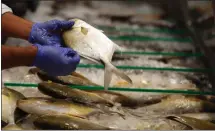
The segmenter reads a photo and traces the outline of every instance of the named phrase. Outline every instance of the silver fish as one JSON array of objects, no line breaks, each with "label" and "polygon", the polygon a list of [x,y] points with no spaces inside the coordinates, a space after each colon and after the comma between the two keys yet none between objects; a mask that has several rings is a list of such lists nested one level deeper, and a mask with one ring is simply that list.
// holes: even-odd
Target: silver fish
[{"label": "silver fish", "polygon": [[130,83],[132,83],[132,80],[123,72],[119,70],[113,65],[111,63],[112,57],[116,49],[120,49],[120,47],[110,40],[107,36],[103,34],[103,31],[97,29],[85,22],[79,19],[72,19],[75,23],[71,29],[63,33],[63,38],[65,42],[66,46],[67,46],[73,49],[79,53],[79,55],[96,63],[102,63],[105,67],[104,80],[104,84],[105,90],[107,90],[112,78],[112,73],[114,73]]},{"label": "silver fish", "polygon": [[106,109],[100,109],[96,107],[85,106],[85,105],[74,103],[73,102],[61,99],[48,98],[36,97],[29,97],[25,99],[18,100],[17,105],[17,107],[26,112],[30,114],[38,115],[39,116],[47,114],[65,114],[74,116],[82,118],[87,118],[92,115],[99,114],[106,114],[104,113],[110,114],[115,113],[122,116],[123,118],[123,114],[113,111]]},{"label": "silver fish", "polygon": [[94,93],[88,92],[78,89],[71,88],[65,85],[60,84],[56,83],[43,82],[38,84],[38,90],[42,92],[42,93],[50,96],[54,98],[64,99],[71,100],[78,103],[82,103],[91,105],[92,104],[102,104],[112,106],[115,104],[107,99],[104,99],[104,98]]}]

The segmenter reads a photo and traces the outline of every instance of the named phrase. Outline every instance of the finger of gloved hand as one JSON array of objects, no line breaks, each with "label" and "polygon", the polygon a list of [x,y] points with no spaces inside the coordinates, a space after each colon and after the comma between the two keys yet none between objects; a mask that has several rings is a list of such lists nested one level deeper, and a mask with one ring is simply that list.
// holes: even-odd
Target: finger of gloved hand
[{"label": "finger of gloved hand", "polygon": [[[71,49],[69,48],[58,47],[50,46],[42,46],[36,43],[35,46],[37,46],[38,50],[35,60],[33,64],[35,66],[39,68],[45,72],[52,76],[61,76],[68,75],[73,72],[76,68],[78,63],[79,63],[78,54]],[[71,53],[72,55],[71,57],[70,55]],[[69,57],[68,55],[69,54]]]},{"label": "finger of gloved hand", "polygon": [[44,45],[59,46],[57,47],[61,46],[62,40],[61,41],[60,36],[49,34],[48,32],[40,30],[38,30],[37,34],[33,35],[35,37],[33,38],[34,40],[30,42],[32,43],[39,42],[40,45]]},{"label": "finger of gloved hand", "polygon": [[59,46],[63,46],[64,42],[62,38],[61,39],[60,35],[56,34],[53,34],[53,35],[49,37],[49,41],[55,45]]},{"label": "finger of gloved hand", "polygon": [[64,62],[65,62],[67,66],[66,66],[63,68],[62,69],[61,74],[65,75],[66,73],[66,76],[69,71],[69,74],[74,71],[76,70],[77,66],[78,65],[80,61],[80,57],[77,52],[76,52],[70,48],[62,48],[62,53],[64,56],[65,57]]},{"label": "finger of gloved hand", "polygon": [[35,24],[32,28],[32,30],[29,38],[29,42],[33,43],[38,42],[39,42],[40,45],[45,45],[49,43],[47,38],[48,34],[48,32],[43,29],[39,29],[34,26],[36,26]]},{"label": "finger of gloved hand", "polygon": [[67,59],[67,64],[70,65],[75,65],[73,64],[78,65],[80,61],[80,57],[77,52],[76,52],[70,48],[64,48],[64,53],[66,61]]},{"label": "finger of gloved hand", "polygon": [[66,54],[69,60],[68,59],[69,63],[69,64],[76,63],[78,65],[80,61],[80,55],[79,57],[78,53],[71,49],[70,48],[67,54]]},{"label": "finger of gloved hand", "polygon": [[48,21],[44,23],[43,22],[43,27],[46,29],[53,31],[57,31],[64,30],[71,28],[74,24],[74,22],[72,21],[68,21],[54,20],[50,20],[52,21]]}]

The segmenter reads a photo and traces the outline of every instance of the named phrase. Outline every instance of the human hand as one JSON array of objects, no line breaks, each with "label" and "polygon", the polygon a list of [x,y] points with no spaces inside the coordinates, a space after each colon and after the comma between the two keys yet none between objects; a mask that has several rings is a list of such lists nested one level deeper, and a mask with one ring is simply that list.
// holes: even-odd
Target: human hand
[{"label": "human hand", "polygon": [[52,76],[63,76],[68,75],[74,71],[75,71],[76,68],[80,61],[80,58],[78,54],[70,48],[57,47],[53,46],[43,46],[38,44],[34,44],[37,48],[38,49],[37,54],[34,61],[33,66],[35,66]]},{"label": "human hand", "polygon": [[72,21],[64,21],[56,20],[53,20],[42,23],[37,23],[33,24],[28,40],[31,43],[40,43],[42,45],[59,46],[61,46],[63,41],[60,32],[66,30],[70,28],[74,25],[74,22]]}]

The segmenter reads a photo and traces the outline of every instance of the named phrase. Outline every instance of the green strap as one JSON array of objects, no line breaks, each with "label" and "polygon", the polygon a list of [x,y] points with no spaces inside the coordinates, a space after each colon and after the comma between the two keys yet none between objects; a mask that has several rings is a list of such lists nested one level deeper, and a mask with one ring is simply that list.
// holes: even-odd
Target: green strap
[{"label": "green strap", "polygon": [[96,27],[102,30],[113,31],[129,32],[147,32],[160,33],[175,34],[184,34],[185,32],[185,30],[179,30],[173,29],[175,30],[171,29],[163,28],[157,29],[153,29],[137,28],[122,27],[118,28],[120,27],[115,28],[117,27],[100,26],[98,26]]},{"label": "green strap", "polygon": [[137,55],[152,55],[156,56],[158,55],[167,56],[171,56],[186,57],[201,57],[204,55],[200,53],[190,53],[176,52],[149,52],[135,51],[125,51],[119,52],[121,51],[116,51],[115,54],[120,54],[124,55],[122,54]]},{"label": "green strap", "polygon": [[[192,90],[172,90],[160,89],[138,88],[127,88],[111,87],[109,88],[108,89],[108,90],[113,91],[120,91],[137,92],[144,92],[161,93],[178,94],[197,95],[215,95],[215,93],[213,92],[194,91]],[[74,88],[75,88],[83,90],[104,90],[104,87],[100,86],[89,86],[73,85],[68,85],[69,87]],[[4,83],[5,86],[18,87],[29,87],[33,88],[38,87],[38,84],[19,83]]]},{"label": "green strap", "polygon": [[156,38],[144,36],[108,36],[109,38],[116,41],[116,40],[123,41],[157,41],[172,42],[179,42],[186,43],[190,43],[193,41],[189,38],[172,38],[158,37]]},{"label": "green strap", "polygon": [[[172,68],[164,67],[166,68],[152,67],[136,66],[116,66],[117,68],[122,69],[126,69],[141,70],[150,70],[165,71],[170,71],[185,72],[207,72],[211,71],[211,69],[203,68]],[[79,64],[78,67],[81,68],[94,68],[103,69],[104,67],[103,65],[93,64]]]}]

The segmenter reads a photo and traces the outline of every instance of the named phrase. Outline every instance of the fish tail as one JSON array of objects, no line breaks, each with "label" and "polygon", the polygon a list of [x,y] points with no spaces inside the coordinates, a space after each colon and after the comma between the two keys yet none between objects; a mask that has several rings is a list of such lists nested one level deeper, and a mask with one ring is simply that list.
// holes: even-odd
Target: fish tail
[{"label": "fish tail", "polygon": [[118,69],[109,62],[110,63],[106,63],[105,66],[105,71],[104,84],[105,90],[107,90],[110,83],[112,77],[112,73],[114,73],[118,76],[119,76],[123,79],[131,84],[132,84],[132,80],[123,72]]},{"label": "fish tail", "polygon": [[116,50],[121,52],[122,51],[124,50],[118,45],[114,43],[115,49]]},{"label": "fish tail", "polygon": [[107,90],[108,90],[109,85],[111,81],[112,75],[113,74],[112,71],[111,67],[106,64],[105,66],[104,75],[104,89]]}]

